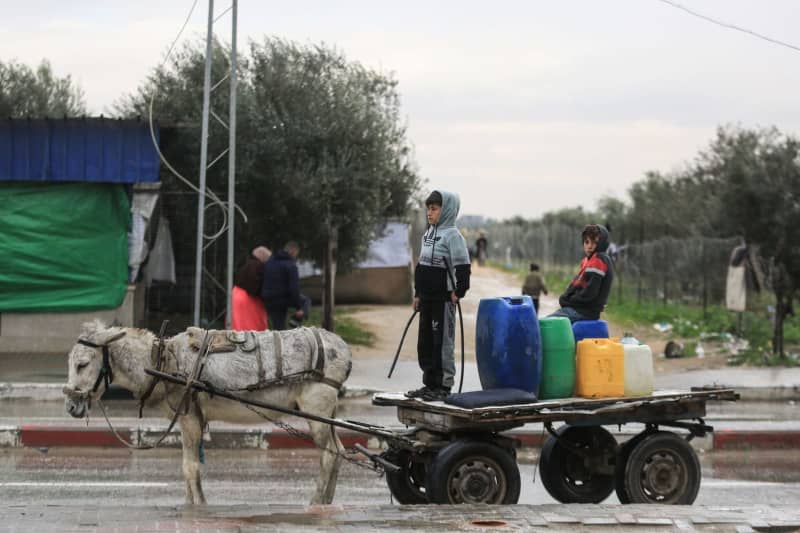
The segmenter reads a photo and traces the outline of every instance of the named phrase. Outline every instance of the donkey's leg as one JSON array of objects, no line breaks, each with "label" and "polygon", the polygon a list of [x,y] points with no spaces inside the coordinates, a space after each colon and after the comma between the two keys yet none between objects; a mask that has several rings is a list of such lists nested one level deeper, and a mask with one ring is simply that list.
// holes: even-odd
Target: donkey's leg
[{"label": "donkey's leg", "polygon": [[201,486],[199,448],[202,437],[202,418],[196,406],[192,406],[189,414],[181,416],[179,420],[181,430],[183,454],[182,468],[186,485],[186,504],[205,504],[206,500]]},{"label": "donkey's leg", "polygon": [[[341,459],[337,452],[342,452],[344,448],[330,425],[319,422],[309,421],[310,432],[316,445],[321,449],[320,456],[320,474],[311,504],[330,504],[334,496]],[[338,391],[329,385],[314,382],[304,384],[297,401],[299,407],[302,411],[320,416],[331,417],[335,414],[338,397]]]}]

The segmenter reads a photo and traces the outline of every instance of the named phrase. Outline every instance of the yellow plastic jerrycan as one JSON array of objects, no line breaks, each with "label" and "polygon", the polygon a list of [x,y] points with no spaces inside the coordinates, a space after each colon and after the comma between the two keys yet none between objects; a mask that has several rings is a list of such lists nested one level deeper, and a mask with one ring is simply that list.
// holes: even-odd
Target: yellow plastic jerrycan
[{"label": "yellow plastic jerrycan", "polygon": [[577,342],[576,357],[576,396],[591,398],[620,397],[624,396],[625,389],[624,368],[624,346],[615,339],[585,339]]}]

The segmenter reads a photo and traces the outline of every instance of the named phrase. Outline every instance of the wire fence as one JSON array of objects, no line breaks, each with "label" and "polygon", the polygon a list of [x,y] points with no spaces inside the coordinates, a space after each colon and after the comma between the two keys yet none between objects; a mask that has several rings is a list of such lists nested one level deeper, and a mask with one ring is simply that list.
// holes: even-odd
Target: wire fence
[{"label": "wire fence", "polygon": [[[718,304],[724,301],[728,265],[733,248],[742,243],[739,238],[692,237],[683,239],[665,238],[639,243],[612,243],[608,251],[614,262],[616,276],[611,297],[621,302],[634,298],[639,301],[648,300],[679,301],[701,305]],[[524,227],[513,225],[495,225],[489,229],[490,250],[493,259],[518,264],[536,262],[544,269],[566,269],[574,273],[583,255],[579,229],[561,224]]]}]

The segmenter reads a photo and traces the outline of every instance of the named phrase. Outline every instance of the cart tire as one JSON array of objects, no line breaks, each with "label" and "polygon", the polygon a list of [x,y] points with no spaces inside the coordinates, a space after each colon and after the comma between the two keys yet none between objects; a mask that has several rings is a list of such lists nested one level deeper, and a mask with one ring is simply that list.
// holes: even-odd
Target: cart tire
[{"label": "cart tire", "polygon": [[632,448],[625,467],[626,492],[632,503],[647,503],[691,505],[696,498],[701,482],[701,468],[695,451],[685,439],[674,433],[660,431],[649,435]]},{"label": "cart tire", "polygon": [[516,504],[520,493],[520,473],[515,459],[512,453],[492,443],[478,440],[457,440],[440,450],[431,463],[426,480],[426,494],[430,503],[447,504],[477,503],[486,504]]},{"label": "cart tire", "polygon": [[425,462],[420,461],[414,461],[411,453],[405,450],[390,449],[382,455],[385,459],[401,468],[398,472],[386,471],[387,484],[394,499],[400,504],[406,505],[423,504],[429,503],[425,493],[426,472]]},{"label": "cart tire", "polygon": [[620,445],[616,459],[615,470],[615,492],[621,504],[628,504],[632,502],[626,490],[625,469],[631,450],[644,438],[652,433],[644,432],[636,435],[621,445]]},{"label": "cart tire", "polygon": [[541,450],[539,462],[540,477],[546,490],[553,498],[562,503],[599,503],[606,499],[614,489],[614,474],[593,472],[585,460],[574,452],[559,444],[559,440],[564,439],[571,444],[588,452],[593,451],[609,457],[616,457],[617,443],[612,434],[600,426],[562,426],[556,432],[558,439],[550,435]]}]

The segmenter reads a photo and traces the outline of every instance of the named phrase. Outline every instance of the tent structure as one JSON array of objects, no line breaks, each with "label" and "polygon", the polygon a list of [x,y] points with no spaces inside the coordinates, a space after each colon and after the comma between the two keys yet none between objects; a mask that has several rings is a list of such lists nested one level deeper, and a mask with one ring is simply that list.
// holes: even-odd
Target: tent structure
[{"label": "tent structure", "polygon": [[[132,206],[144,204],[134,195],[134,184],[150,184],[149,190],[157,189],[159,178],[159,157],[152,143],[148,124],[137,120],[115,120],[102,118],[31,119],[0,119],[0,315],[0,347],[4,337],[22,335],[40,314],[53,314],[67,319],[66,330],[74,327],[69,314],[119,309],[131,294],[129,262],[129,237],[142,233],[132,230]],[[133,219],[141,230],[141,217]]]}]

